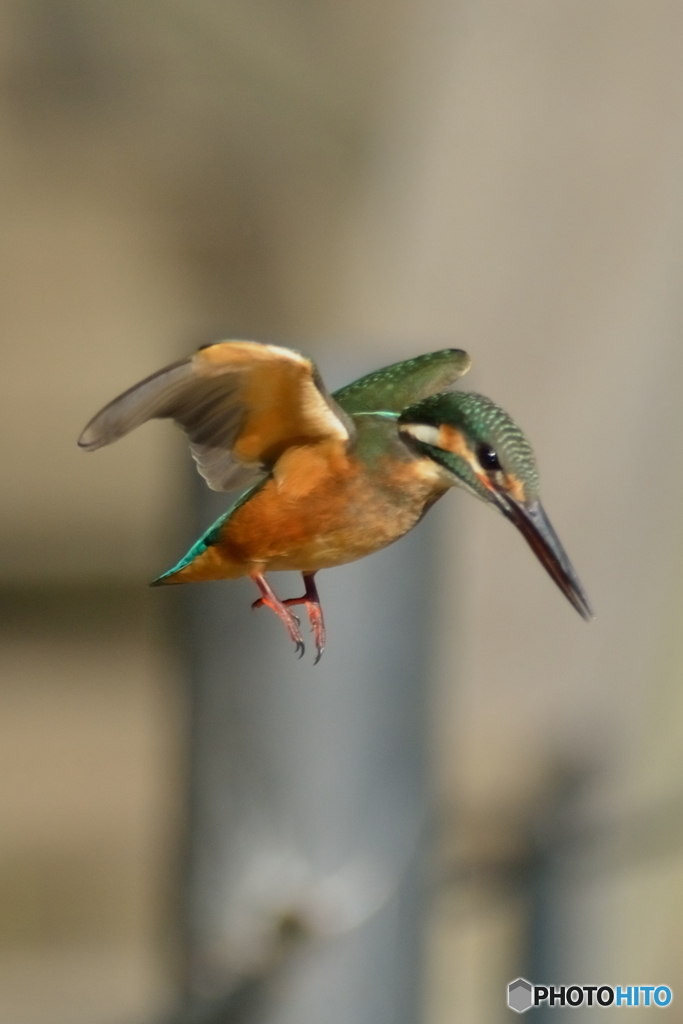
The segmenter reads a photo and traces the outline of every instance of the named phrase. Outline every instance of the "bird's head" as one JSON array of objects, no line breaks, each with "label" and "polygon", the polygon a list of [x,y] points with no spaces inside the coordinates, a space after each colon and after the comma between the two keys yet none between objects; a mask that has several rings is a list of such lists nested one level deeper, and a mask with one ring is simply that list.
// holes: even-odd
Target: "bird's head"
[{"label": "bird's head", "polygon": [[586,621],[594,617],[591,606],[571,564],[540,503],[536,460],[530,444],[509,415],[484,396],[472,393],[444,392],[430,397],[404,410],[398,421],[400,435],[406,443],[421,455],[431,458],[450,474],[453,484],[463,487],[498,510],[515,524],[548,572],[571,603]]}]

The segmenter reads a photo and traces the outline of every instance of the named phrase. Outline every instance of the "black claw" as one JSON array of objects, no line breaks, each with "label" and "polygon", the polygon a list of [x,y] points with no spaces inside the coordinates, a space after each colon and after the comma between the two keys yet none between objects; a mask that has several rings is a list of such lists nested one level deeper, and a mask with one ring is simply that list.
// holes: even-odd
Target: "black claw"
[{"label": "black claw", "polygon": [[299,652],[298,653],[299,660],[303,657],[305,652],[305,644],[301,641],[297,641],[295,644],[295,653]]},{"label": "black claw", "polygon": [[318,664],[322,656],[324,649],[324,647],[320,647],[322,648],[317,648],[317,653],[316,657],[314,661],[314,665]]}]

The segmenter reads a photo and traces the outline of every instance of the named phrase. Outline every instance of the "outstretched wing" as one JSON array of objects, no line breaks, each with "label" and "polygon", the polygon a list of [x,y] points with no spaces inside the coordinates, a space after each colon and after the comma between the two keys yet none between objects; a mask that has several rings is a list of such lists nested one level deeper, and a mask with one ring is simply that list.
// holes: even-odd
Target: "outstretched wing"
[{"label": "outstretched wing", "polygon": [[205,346],[189,358],[162,369],[113,400],[90,421],[79,439],[80,447],[93,451],[114,441],[151,418],[173,418],[185,430],[200,473],[213,490],[230,490],[244,486],[269,469],[288,446],[332,439],[348,441],[353,431],[352,423],[326,392],[313,362],[294,350],[249,341],[234,341]]},{"label": "outstretched wing", "polygon": [[467,353],[458,349],[445,349],[399,362],[369,374],[334,392],[333,398],[345,412],[351,415],[357,413],[383,411],[399,413],[408,406],[435,393],[445,390],[470,369],[471,360]]}]

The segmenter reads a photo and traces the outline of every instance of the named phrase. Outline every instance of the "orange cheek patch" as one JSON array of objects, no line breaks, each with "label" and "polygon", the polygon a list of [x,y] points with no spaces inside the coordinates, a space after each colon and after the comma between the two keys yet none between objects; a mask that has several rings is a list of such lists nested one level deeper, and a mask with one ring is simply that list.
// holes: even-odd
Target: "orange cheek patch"
[{"label": "orange cheek patch", "polygon": [[492,484],[487,475],[482,472],[474,454],[467,444],[462,433],[449,425],[445,424],[440,427],[438,444],[441,448],[459,456],[468,463],[472,470],[483,485],[490,490],[494,489]]},{"label": "orange cheek patch", "polygon": [[505,489],[517,502],[523,502],[526,500],[524,484],[517,477],[511,474],[507,474],[505,477]]},{"label": "orange cheek patch", "polygon": [[447,424],[440,426],[438,444],[443,449],[463,457],[472,466],[475,459],[473,453],[467,444],[461,431]]}]

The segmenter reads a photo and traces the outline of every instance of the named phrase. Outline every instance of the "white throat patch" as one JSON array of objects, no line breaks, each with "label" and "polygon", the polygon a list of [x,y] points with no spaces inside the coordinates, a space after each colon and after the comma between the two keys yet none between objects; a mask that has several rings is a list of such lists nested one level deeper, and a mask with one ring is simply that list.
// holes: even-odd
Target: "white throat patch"
[{"label": "white throat patch", "polygon": [[401,424],[400,428],[400,432],[404,432],[409,434],[417,440],[435,447],[439,447],[440,429],[431,425],[416,423],[418,424]]}]

